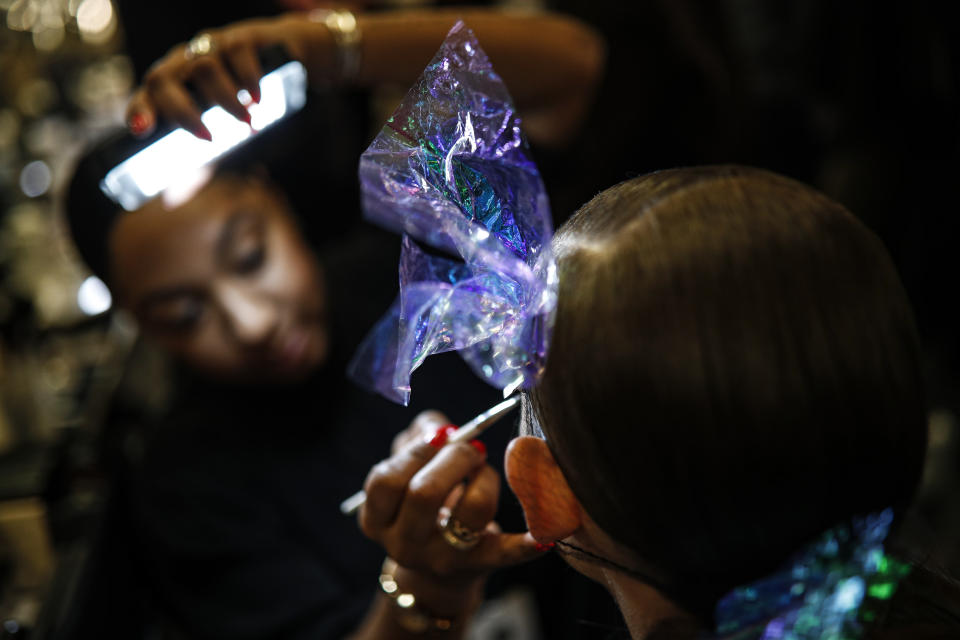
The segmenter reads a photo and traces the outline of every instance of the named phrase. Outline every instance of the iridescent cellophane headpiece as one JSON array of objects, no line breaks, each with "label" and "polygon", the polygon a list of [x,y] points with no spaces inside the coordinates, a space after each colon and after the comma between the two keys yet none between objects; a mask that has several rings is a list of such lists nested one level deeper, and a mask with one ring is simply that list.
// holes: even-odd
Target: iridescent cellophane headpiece
[{"label": "iridescent cellophane headpiece", "polygon": [[716,608],[717,637],[726,640],[852,640],[859,638],[893,595],[900,580],[909,573],[909,565],[885,554],[883,544],[893,520],[893,510],[888,508],[882,512],[861,517],[827,531],[793,558],[782,570],[748,585],[739,587],[721,599]]},{"label": "iridescent cellophane headpiece", "polygon": [[[533,383],[543,369],[556,303],[557,275],[551,249],[552,223],[543,184],[530,156],[511,97],[470,30],[459,21],[450,31],[441,48],[361,158],[359,172],[364,213],[370,221],[404,233],[399,271],[400,295],[389,312],[368,335],[349,366],[349,375],[358,383],[404,405],[409,402],[411,373],[431,354],[457,349],[477,375],[507,393]],[[418,240],[437,251],[428,253],[418,245]]]}]

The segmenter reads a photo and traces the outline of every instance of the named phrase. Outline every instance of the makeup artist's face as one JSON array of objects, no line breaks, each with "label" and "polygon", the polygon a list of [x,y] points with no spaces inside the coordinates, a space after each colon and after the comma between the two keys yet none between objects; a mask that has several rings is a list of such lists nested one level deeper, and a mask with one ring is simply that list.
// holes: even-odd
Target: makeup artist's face
[{"label": "makeup artist's face", "polygon": [[324,362],[328,349],[323,282],[316,258],[306,245],[283,198],[263,178],[218,176],[188,201],[170,209],[159,197],[135,212],[120,217],[111,235],[112,283],[124,307],[132,311],[144,332],[173,354],[198,370],[226,380],[291,382],[304,377]]}]

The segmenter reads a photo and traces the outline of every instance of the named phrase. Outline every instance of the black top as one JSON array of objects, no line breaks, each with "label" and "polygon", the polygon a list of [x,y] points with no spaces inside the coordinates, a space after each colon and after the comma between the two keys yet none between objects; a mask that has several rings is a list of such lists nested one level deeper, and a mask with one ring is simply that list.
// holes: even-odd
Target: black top
[{"label": "black top", "polygon": [[354,519],[340,515],[337,504],[360,487],[370,466],[388,453],[390,438],[403,423],[399,410],[365,397],[349,386],[319,377],[300,387],[245,398],[236,393],[213,394],[183,408],[149,446],[137,498],[137,518],[145,567],[161,610],[191,638],[340,638],[355,626],[373,594],[383,551],[359,533]]}]

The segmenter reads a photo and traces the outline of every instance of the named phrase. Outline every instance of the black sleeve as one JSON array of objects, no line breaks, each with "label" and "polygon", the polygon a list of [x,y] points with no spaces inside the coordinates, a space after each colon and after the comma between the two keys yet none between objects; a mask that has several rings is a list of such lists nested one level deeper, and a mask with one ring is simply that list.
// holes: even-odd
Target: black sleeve
[{"label": "black sleeve", "polygon": [[301,638],[315,640],[344,637],[360,621],[373,595],[376,580],[366,563],[356,571],[364,573],[364,580],[354,581],[335,565],[325,550],[331,541],[311,545],[290,527],[289,520],[281,517],[282,504],[264,493],[257,473],[244,474],[240,467],[257,464],[253,459],[234,458],[228,465],[221,460],[173,460],[167,456],[162,467],[150,465],[136,497],[142,559],[150,589],[162,614],[187,638]]}]

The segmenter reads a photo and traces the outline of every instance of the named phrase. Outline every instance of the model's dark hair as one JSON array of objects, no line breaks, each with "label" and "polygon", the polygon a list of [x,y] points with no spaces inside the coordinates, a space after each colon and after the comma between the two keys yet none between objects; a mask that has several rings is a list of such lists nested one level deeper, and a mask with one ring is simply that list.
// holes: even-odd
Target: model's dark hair
[{"label": "model's dark hair", "polygon": [[857,514],[907,506],[918,484],[926,445],[926,426],[917,337],[910,307],[891,260],[879,239],[840,205],[798,182],[761,170],[728,166],[663,171],[624,182],[594,197],[560,229],[554,241],[560,276],[559,308],[545,375],[530,395],[533,410],[570,485],[591,517],[611,536],[676,584],[691,587],[691,601],[709,602],[735,586],[768,573],[817,534]]}]

